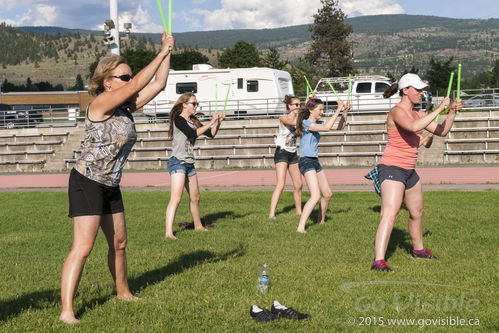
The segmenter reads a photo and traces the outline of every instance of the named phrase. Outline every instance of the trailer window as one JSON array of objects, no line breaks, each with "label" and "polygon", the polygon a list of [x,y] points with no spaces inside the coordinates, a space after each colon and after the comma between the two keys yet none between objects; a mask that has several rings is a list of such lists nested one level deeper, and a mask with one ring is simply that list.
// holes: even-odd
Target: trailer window
[{"label": "trailer window", "polygon": [[239,89],[243,89],[243,80],[242,78],[238,78],[237,81],[237,88]]},{"label": "trailer window", "polygon": [[195,82],[185,82],[183,83],[177,83],[176,86],[176,93],[180,95],[188,92],[197,93],[197,83]]},{"label": "trailer window", "polygon": [[376,83],[375,86],[375,93],[383,93],[389,86],[388,84],[384,83]]},{"label": "trailer window", "polygon": [[356,93],[371,93],[371,89],[372,83],[366,82],[362,83],[358,83],[356,90]]},{"label": "trailer window", "polygon": [[257,80],[251,81],[248,80],[247,83],[247,91],[250,92],[258,92],[258,82]]}]

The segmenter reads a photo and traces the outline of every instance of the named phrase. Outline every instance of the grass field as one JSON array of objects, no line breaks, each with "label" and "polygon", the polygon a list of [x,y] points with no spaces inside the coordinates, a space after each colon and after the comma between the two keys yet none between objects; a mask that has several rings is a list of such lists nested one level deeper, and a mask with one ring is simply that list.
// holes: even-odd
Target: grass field
[{"label": "grass field", "polygon": [[[124,195],[129,241],[127,250],[129,283],[133,292],[143,300],[136,302],[123,302],[114,297],[113,283],[106,265],[107,244],[101,232],[97,238],[95,247],[86,264],[75,301],[76,316],[82,320],[80,324],[69,327],[57,321],[60,310],[60,270],[72,243],[72,222],[67,216],[67,195],[59,192],[0,192],[0,331],[166,332],[273,331],[301,332],[376,331],[388,327],[400,331],[447,331],[451,329],[498,331],[498,248],[499,192],[425,192],[424,243],[440,260],[413,260],[408,253],[411,246],[407,226],[408,211],[402,210],[392,235],[387,255],[393,273],[372,272],[369,268],[373,257],[373,241],[379,218],[379,198],[373,193],[334,193],[325,225],[309,224],[306,235],[295,233],[298,221],[292,205],[292,193],[283,193],[275,221],[268,221],[267,216],[271,193],[262,191],[234,192],[203,192],[201,198],[202,217],[213,226],[208,233],[176,228],[177,241],[164,239],[164,214],[169,192],[147,191],[126,191]],[[298,322],[285,319],[270,323],[257,323],[249,317],[250,305],[256,304],[269,309],[274,299],[285,305],[313,315],[310,322]],[[259,265],[267,263],[271,269],[269,293],[261,295],[256,293],[256,282]],[[178,212],[176,222],[190,222],[185,196]]]}]

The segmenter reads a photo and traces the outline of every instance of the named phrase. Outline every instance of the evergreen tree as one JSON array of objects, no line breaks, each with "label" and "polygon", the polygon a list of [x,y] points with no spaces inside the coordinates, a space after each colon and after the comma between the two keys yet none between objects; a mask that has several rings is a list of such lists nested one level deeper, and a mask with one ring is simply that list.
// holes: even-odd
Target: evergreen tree
[{"label": "evergreen tree", "polygon": [[79,73],[76,77],[76,81],[74,86],[68,88],[68,90],[79,91],[84,90],[84,83],[80,74]]},{"label": "evergreen tree", "polygon": [[260,56],[254,44],[251,44],[241,40],[236,42],[233,49],[226,49],[223,53],[218,59],[219,67],[224,68],[240,68],[257,67],[261,65],[261,61]]},{"label": "evergreen tree", "polygon": [[175,70],[188,70],[192,69],[192,65],[197,64],[204,64],[208,63],[209,59],[204,55],[198,51],[190,50],[185,50],[179,53],[172,54],[171,59],[171,68]]},{"label": "evergreen tree", "polygon": [[281,61],[279,52],[276,47],[271,47],[267,53],[265,55],[262,60],[262,64],[266,67],[272,68],[274,69],[283,70],[287,63],[287,61]]},{"label": "evergreen tree", "polygon": [[496,59],[495,64],[491,72],[491,76],[490,81],[491,87],[495,88],[499,88],[499,59]]},{"label": "evergreen tree", "polygon": [[452,65],[453,57],[451,57],[447,60],[443,62],[438,61],[432,57],[430,60],[430,69],[426,72],[426,77],[428,81],[432,92],[440,95],[445,96],[447,89],[451,72],[456,70],[457,66]]},{"label": "evergreen tree", "polygon": [[305,58],[311,65],[319,67],[320,71],[324,71],[326,75],[331,77],[347,75],[352,72],[353,64],[351,57],[351,46],[347,39],[353,31],[352,26],[344,23],[346,16],[343,11],[339,8],[337,0],[321,0],[323,6],[314,16],[314,24],[310,26],[309,30],[311,33],[312,44],[310,50],[306,55]]}]

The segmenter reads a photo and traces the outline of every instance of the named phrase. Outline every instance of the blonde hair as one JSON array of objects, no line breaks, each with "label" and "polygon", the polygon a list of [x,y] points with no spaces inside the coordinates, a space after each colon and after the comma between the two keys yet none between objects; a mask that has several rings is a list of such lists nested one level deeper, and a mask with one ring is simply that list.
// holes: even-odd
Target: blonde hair
[{"label": "blonde hair", "polygon": [[126,64],[126,60],[124,57],[113,54],[103,57],[99,62],[95,70],[89,86],[88,91],[90,95],[95,96],[101,93],[105,90],[104,87],[104,80],[109,77],[112,72],[121,64]]},{"label": "blonde hair", "polygon": [[[191,97],[195,97],[195,94],[191,92],[187,92],[187,93],[182,94],[177,100],[175,104],[169,114],[169,121],[170,125],[168,133],[168,135],[171,139],[173,136],[173,131],[174,121],[177,116],[179,116],[183,109],[183,105],[184,103],[188,103]],[[202,126],[201,122],[199,121],[195,115],[191,115],[190,118],[195,126],[198,128]]]}]

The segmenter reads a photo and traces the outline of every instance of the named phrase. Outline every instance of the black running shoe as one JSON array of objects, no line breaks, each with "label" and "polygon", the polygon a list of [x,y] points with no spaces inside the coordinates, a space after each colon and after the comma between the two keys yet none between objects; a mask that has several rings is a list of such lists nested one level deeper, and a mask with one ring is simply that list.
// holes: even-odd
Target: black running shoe
[{"label": "black running shoe", "polygon": [[266,322],[270,321],[279,320],[279,317],[268,310],[267,309],[263,309],[255,305],[252,305],[250,309],[250,314],[253,319],[258,322]]},{"label": "black running shoe", "polygon": [[386,264],[385,260],[375,260],[372,265],[371,268],[371,270],[381,271],[385,271],[389,272],[392,271],[388,265]]},{"label": "black running shoe", "polygon": [[291,319],[295,319],[301,321],[303,321],[311,319],[311,317],[309,314],[301,313],[290,307],[290,308],[286,307],[282,305],[277,301],[274,301],[274,303],[271,308],[271,313],[277,316],[286,318]]},{"label": "black running shoe", "polygon": [[432,253],[432,252],[425,248],[421,249],[423,250],[413,250],[412,249],[411,254],[413,258],[422,259],[438,259]]}]

